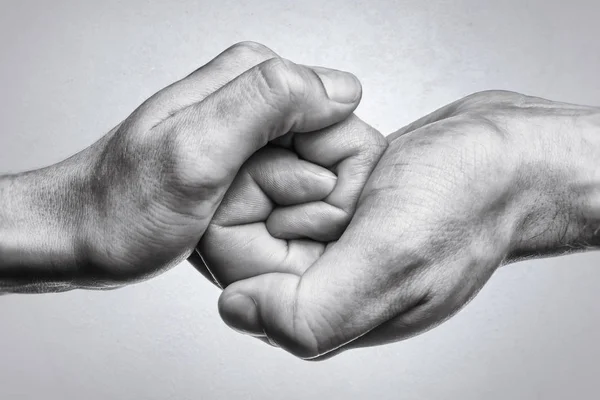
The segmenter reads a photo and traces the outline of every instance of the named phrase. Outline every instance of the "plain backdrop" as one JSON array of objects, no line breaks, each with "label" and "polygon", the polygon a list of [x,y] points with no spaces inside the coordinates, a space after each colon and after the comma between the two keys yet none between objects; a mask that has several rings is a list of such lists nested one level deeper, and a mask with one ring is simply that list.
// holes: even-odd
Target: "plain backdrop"
[{"label": "plain backdrop", "polygon": [[[55,163],[93,143],[156,91],[192,71],[235,42],[249,40],[261,42],[293,61],[350,70],[364,82],[364,99],[356,114],[386,134],[445,104],[473,92],[486,89],[506,89],[568,102],[600,105],[600,3],[596,0],[498,0],[305,1],[0,0],[0,173],[16,172]],[[55,295],[5,296],[0,299],[0,399],[568,399],[597,399],[600,350],[600,264],[600,252],[511,265],[498,271],[477,298],[449,322],[417,338],[384,347],[351,351],[323,363],[305,362],[230,330],[219,319],[216,304],[218,291],[186,262],[153,281],[110,292],[77,291]]]}]

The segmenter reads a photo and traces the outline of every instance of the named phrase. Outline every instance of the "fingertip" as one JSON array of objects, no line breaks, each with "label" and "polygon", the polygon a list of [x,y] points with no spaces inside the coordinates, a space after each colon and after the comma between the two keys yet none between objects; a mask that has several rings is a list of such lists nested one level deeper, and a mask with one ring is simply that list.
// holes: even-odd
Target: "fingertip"
[{"label": "fingertip", "polygon": [[269,216],[266,222],[266,228],[273,237],[280,239],[289,240],[306,238],[321,242],[328,242],[339,239],[350,220],[350,215],[343,210],[327,203],[323,201],[312,202],[285,207],[275,208]]},{"label": "fingertip", "polygon": [[271,201],[280,206],[285,206],[323,200],[334,190],[337,182],[337,176],[326,168],[300,159],[291,151],[284,149],[273,147],[258,152],[247,164],[247,171],[255,184],[260,188]]},{"label": "fingertip", "polygon": [[[308,162],[302,160],[299,166],[302,166],[309,175],[305,177],[300,177],[298,178],[300,185],[304,186],[302,196],[298,195],[298,199],[302,202],[315,201],[322,200],[328,196],[336,187],[338,178],[336,174],[325,168],[315,164]],[[293,201],[292,205],[298,203]]]},{"label": "fingertip", "polygon": [[334,184],[337,180],[337,175],[332,172],[326,168],[320,166],[316,164],[304,161],[302,165],[307,170],[319,178],[325,179],[328,184]]}]

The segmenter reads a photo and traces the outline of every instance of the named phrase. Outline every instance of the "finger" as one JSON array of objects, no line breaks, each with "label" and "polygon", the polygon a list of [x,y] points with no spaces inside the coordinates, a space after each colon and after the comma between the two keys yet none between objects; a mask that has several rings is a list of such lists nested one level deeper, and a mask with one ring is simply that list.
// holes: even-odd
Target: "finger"
[{"label": "finger", "polygon": [[[303,358],[314,358],[340,348],[362,336],[396,316],[401,315],[416,306],[428,296],[431,285],[419,275],[428,267],[428,254],[418,250],[428,248],[423,243],[429,239],[426,231],[420,232],[418,221],[413,218],[415,204],[408,203],[397,196],[404,193],[401,187],[390,190],[383,185],[390,170],[386,165],[380,165],[372,175],[368,194],[364,195],[352,221],[338,242],[327,250],[319,260],[300,277],[287,274],[268,274],[234,283],[223,292],[220,302],[220,311],[224,321],[233,326],[249,322],[239,320],[239,313],[246,312],[228,301],[231,295],[248,296],[256,304],[258,319],[248,325],[250,331],[258,326],[284,348]],[[394,223],[390,224],[390,215],[394,216]]]},{"label": "finger", "polygon": [[291,131],[304,132],[321,129],[347,118],[357,106],[361,93],[361,87],[357,79],[351,74],[337,71],[321,72],[317,75],[314,71],[281,59],[272,59],[246,72],[198,104],[189,107],[155,128],[164,132],[176,132],[176,135],[167,135],[165,145],[177,152],[173,158],[181,163],[172,166],[176,176],[181,179],[181,186],[189,189],[188,197],[205,196],[216,191],[218,196],[210,198],[219,201],[242,165],[252,154],[264,146],[272,139]]},{"label": "finger", "polygon": [[316,241],[325,242],[333,241],[338,239],[346,227],[350,218],[348,213],[323,201],[314,202],[279,208],[274,209],[270,214],[267,220],[266,225],[268,232],[275,238],[290,240],[295,239],[309,238]]},{"label": "finger", "polygon": [[200,242],[198,247],[209,268],[200,269],[202,273],[213,271],[210,277],[214,277],[222,286],[226,286],[231,282],[267,272],[287,272],[300,274],[322,254],[324,245],[307,241],[288,241],[274,239],[267,230],[264,222],[272,211],[275,201],[285,204],[318,200],[326,197],[335,186],[336,178],[330,171],[298,158],[296,154],[286,149],[267,147],[257,152],[245,163],[227,192]]},{"label": "finger", "polygon": [[293,147],[299,155],[308,161],[327,167],[334,171],[338,177],[336,187],[322,203],[313,203],[296,206],[292,208],[275,209],[266,225],[273,236],[284,239],[291,239],[305,237],[325,242],[338,239],[352,218],[359,198],[363,188],[370,175],[387,146],[387,141],[379,132],[354,115],[333,126],[318,132],[293,136]]},{"label": "finger", "polygon": [[[305,132],[326,128],[348,117],[357,106],[361,96],[361,86],[353,75],[337,71],[322,70],[317,73],[309,68],[298,66],[286,60],[272,59],[246,72],[200,103],[186,109],[156,128],[179,133],[171,138],[176,142],[169,147],[181,152],[173,159],[193,161],[194,168],[189,168],[189,163],[182,163],[185,167],[172,166],[184,187],[189,188],[184,194],[188,198],[202,199],[202,207],[211,206],[207,213],[204,209],[188,211],[207,221],[211,220],[220,201],[242,165],[252,154],[265,145],[268,141],[292,131]],[[203,127],[202,135],[198,134],[198,126]]]},{"label": "finger", "polygon": [[272,238],[266,228],[264,222],[259,222],[233,227],[221,227],[213,224],[207,229],[199,245],[199,250],[206,262],[207,268],[223,288],[234,282],[267,273],[278,272],[300,276],[324,253],[325,245],[321,243],[308,240],[285,240]]},{"label": "finger", "polygon": [[[252,331],[259,328],[276,341],[281,347],[302,358],[314,358],[335,350],[363,335],[403,311],[409,309],[424,296],[418,290],[397,283],[402,281],[413,282],[411,274],[419,270],[422,260],[409,253],[392,256],[387,259],[381,256],[388,253],[389,239],[381,231],[382,219],[366,219],[359,215],[360,225],[356,225],[353,221],[337,243],[329,248],[325,254],[300,277],[289,274],[267,274],[237,282],[228,287],[222,295],[219,304],[222,317],[231,327],[246,323],[245,330]],[[229,301],[233,295],[249,297],[256,306],[258,318],[251,323],[247,320],[240,320],[239,315],[246,315],[247,311],[234,302]],[[408,266],[400,270],[387,267],[401,262]],[[357,246],[357,243],[370,243],[370,246]],[[371,260],[379,260],[376,266]]]},{"label": "finger", "polygon": [[354,211],[360,195],[371,173],[387,147],[387,141],[380,133],[354,114],[345,120],[333,126],[316,133],[294,136],[294,147],[300,156],[308,161],[331,168],[338,175],[338,181],[335,189],[324,201],[350,214]]},{"label": "finger", "polygon": [[149,128],[189,106],[199,102],[247,70],[269,59],[277,57],[277,54],[265,46],[254,42],[240,42],[228,48],[212,60],[189,75],[161,90],[151,97],[137,110],[135,114],[144,116],[143,121],[144,126]]},{"label": "finger", "polygon": [[233,226],[257,222],[265,221],[275,205],[291,205],[321,200],[331,193],[336,184],[337,176],[328,170],[315,164],[300,159],[294,152],[277,147],[267,146],[256,153],[245,163],[232,184],[213,218],[212,223],[222,226]]}]

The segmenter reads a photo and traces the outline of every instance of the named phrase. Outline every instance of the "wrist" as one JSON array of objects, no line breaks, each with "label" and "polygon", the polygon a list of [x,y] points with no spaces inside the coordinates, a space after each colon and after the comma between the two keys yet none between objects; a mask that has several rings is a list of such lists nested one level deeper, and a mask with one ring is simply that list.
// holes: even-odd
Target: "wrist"
[{"label": "wrist", "polygon": [[511,257],[516,258],[566,254],[574,251],[583,250],[600,245],[598,230],[600,226],[600,109],[585,107],[569,106],[568,112],[548,116],[534,117],[529,136],[520,146],[519,157],[520,161],[518,178],[520,221]]},{"label": "wrist", "polygon": [[600,247],[600,107],[593,114],[585,116],[582,120],[581,138],[582,148],[581,154],[578,158],[579,173],[573,189],[574,193],[573,207],[578,218],[579,222],[579,234],[577,240],[577,245],[583,249]]},{"label": "wrist", "polygon": [[42,169],[10,176],[0,177],[0,237],[0,292],[36,292],[61,291],[75,288],[81,263],[82,236],[85,214],[87,172],[82,157],[76,156],[61,163]]}]

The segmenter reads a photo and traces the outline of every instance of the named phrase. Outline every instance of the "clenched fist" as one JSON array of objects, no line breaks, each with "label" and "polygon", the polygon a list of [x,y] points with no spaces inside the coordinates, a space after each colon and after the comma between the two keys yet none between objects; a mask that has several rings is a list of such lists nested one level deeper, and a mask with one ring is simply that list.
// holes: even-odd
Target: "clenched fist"
[{"label": "clenched fist", "polygon": [[308,68],[280,58],[263,46],[252,43],[242,43],[232,47],[192,74],[155,94],[97,143],[66,161],[43,170],[1,178],[0,191],[6,200],[0,215],[0,277],[4,291],[56,291],[79,287],[97,288],[128,283],[154,275],[186,259],[197,245],[241,166],[257,151],[273,140],[290,132],[298,134],[323,129],[347,118],[357,106],[361,96],[361,85],[352,74],[321,68]]},{"label": "clenched fist", "polygon": [[[369,176],[387,146],[387,142],[381,134],[353,115],[344,121],[321,131],[285,137],[284,146],[269,146],[256,153],[241,169],[223,200],[201,241],[198,250],[201,257],[194,257],[189,260],[222,288],[234,282],[267,273],[281,273],[302,276],[343,233],[354,214],[359,197]],[[251,318],[246,318],[247,323],[252,323]]]}]

